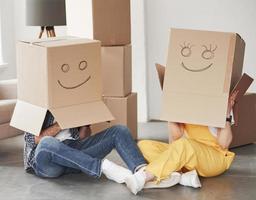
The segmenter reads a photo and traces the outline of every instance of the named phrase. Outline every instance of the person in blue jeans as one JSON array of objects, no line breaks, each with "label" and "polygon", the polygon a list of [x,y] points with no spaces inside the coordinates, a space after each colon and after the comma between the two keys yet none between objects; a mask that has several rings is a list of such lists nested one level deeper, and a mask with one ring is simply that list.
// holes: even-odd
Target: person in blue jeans
[{"label": "person in blue jeans", "polygon": [[[47,112],[45,120],[43,124],[42,130],[39,136],[35,136],[30,133],[25,133],[24,137],[25,141],[24,150],[24,165],[27,172],[36,174],[38,176],[44,178],[55,178],[65,174],[82,172],[90,176],[97,178],[101,177],[102,173],[109,179],[119,183],[124,183],[125,178],[145,166],[146,162],[138,147],[132,138],[129,130],[127,127],[119,125],[109,128],[93,136],[90,135],[90,129],[88,125],[84,127],[61,130],[58,123],[54,122],[54,118],[50,112]],[[126,164],[128,169],[120,166],[104,158],[114,149],[116,150]]]}]

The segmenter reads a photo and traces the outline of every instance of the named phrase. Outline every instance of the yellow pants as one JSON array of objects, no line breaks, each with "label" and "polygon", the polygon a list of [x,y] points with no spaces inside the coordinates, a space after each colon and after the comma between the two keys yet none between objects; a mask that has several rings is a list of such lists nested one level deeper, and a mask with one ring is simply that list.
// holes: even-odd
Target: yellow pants
[{"label": "yellow pants", "polygon": [[158,181],[167,178],[171,173],[175,171],[180,171],[183,167],[190,171],[195,169],[200,176],[209,177],[218,175],[222,173],[229,168],[232,162],[234,157],[234,153],[227,151],[225,153],[219,150],[212,146],[208,146],[193,139],[186,138],[182,138],[177,140],[170,144],[149,140],[140,141],[138,145],[145,158],[149,163],[147,170],[156,176]]}]

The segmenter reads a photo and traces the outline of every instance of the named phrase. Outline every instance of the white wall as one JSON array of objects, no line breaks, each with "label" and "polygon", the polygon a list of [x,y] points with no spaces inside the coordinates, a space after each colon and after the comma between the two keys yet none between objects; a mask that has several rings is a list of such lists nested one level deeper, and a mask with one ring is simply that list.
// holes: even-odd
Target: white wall
[{"label": "white wall", "polygon": [[16,72],[15,63],[15,44],[14,40],[15,36],[14,17],[14,0],[0,0],[0,4],[1,28],[2,44],[3,58],[4,62],[9,63],[0,68],[0,80],[3,79],[9,79],[15,77]]},{"label": "white wall", "polygon": [[[2,30],[3,46],[2,48],[4,61],[9,64],[4,68],[0,69],[0,80],[10,79],[16,77],[16,41],[23,39],[33,39],[38,37],[40,29],[39,27],[29,27],[25,25],[25,0],[1,0],[1,10],[3,19],[2,24]],[[56,31],[57,35],[66,35],[66,27],[56,27]]]},{"label": "white wall", "polygon": [[[131,0],[131,15],[132,37],[132,55],[133,59],[132,62],[133,68],[132,66],[133,74],[132,72],[133,87],[133,91],[138,93],[138,121],[142,122],[143,121],[147,121],[147,110],[146,81],[145,44],[145,39],[144,6],[144,0]],[[66,3],[67,7],[67,11],[68,33],[76,36],[93,35],[88,33],[91,33],[90,27],[83,26],[83,24],[91,24],[85,22],[85,20],[92,17],[92,12],[85,13],[83,7],[90,6],[89,1],[81,0],[67,0]]]},{"label": "white wall", "polygon": [[[166,63],[168,40],[170,26],[171,27],[210,30],[221,31],[238,32],[244,39],[246,43],[246,50],[244,66],[244,71],[256,78],[256,59],[255,55],[256,41],[256,28],[255,24],[256,14],[256,0],[195,0],[191,1],[185,0],[146,0],[145,14],[146,22],[146,50],[148,67],[147,69],[148,87],[149,117],[151,119],[159,119],[161,104],[161,93],[155,68],[154,63],[159,61],[162,65]],[[256,91],[256,83],[255,81],[249,91]]]},{"label": "white wall", "polygon": [[144,5],[147,0],[131,0],[131,11],[132,17],[131,15],[132,29],[132,51],[133,63],[132,61],[133,69],[132,67],[133,73],[132,72],[133,80],[133,91],[136,91],[138,94],[138,121],[143,122],[147,121],[148,119],[147,100],[147,78],[146,73],[147,75],[145,44],[146,40],[145,39],[145,24]]}]

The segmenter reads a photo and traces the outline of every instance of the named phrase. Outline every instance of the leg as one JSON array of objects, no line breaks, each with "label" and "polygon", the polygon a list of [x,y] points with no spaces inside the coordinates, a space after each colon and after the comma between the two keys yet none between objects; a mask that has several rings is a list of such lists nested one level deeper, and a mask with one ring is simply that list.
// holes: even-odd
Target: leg
[{"label": "leg", "polygon": [[169,145],[168,149],[160,155],[158,159],[152,162],[148,165],[147,170],[156,176],[159,181],[167,177],[171,172],[180,171],[184,167],[190,171],[195,169],[199,174],[199,175],[207,177],[211,176],[215,176],[220,174],[224,172],[227,168],[227,164],[226,159],[224,154],[214,148],[215,147],[205,145],[194,140],[186,139],[187,138],[182,138]]},{"label": "leg", "polygon": [[186,168],[191,171],[191,170],[195,169],[198,173],[200,176],[206,177],[210,177],[219,175],[226,171],[229,167],[234,158],[234,153],[230,152],[224,153],[226,152],[220,151],[211,146],[208,146],[204,144],[198,142],[194,140],[190,140],[190,143],[196,153],[197,162],[195,166],[189,162],[185,165]]},{"label": "leg", "polygon": [[103,158],[108,154],[115,148],[128,167],[131,171],[135,171],[136,168],[141,165],[144,165],[146,162],[139,149],[134,141],[131,136],[129,129],[125,126],[117,125],[103,131],[102,132],[90,137],[83,141],[83,144],[81,148],[81,151],[93,157],[96,157],[101,159]]},{"label": "leg", "polygon": [[157,159],[161,153],[167,150],[169,146],[169,144],[161,142],[150,140],[143,140],[138,142],[138,146],[140,149],[142,153],[146,160],[150,163]]},{"label": "leg", "polygon": [[156,176],[158,181],[165,179],[169,176],[172,172],[179,171],[189,162],[193,168],[196,164],[196,156],[194,148],[193,148],[188,139],[182,138],[178,140],[177,140],[170,144],[168,149],[162,153],[160,155],[157,159],[150,163],[147,167],[147,171],[148,171]]},{"label": "leg", "polygon": [[[146,172],[142,173],[137,172],[137,173],[125,180],[129,189],[135,194],[142,189],[147,181],[146,176],[147,173],[152,174],[156,177],[158,182],[164,179],[168,179],[168,177],[177,171],[181,170],[184,167],[189,170],[195,170],[202,176],[215,176],[223,172],[229,167],[230,163],[231,155],[226,156],[221,152],[217,150],[212,146],[208,146],[191,139],[180,138],[182,139],[177,140],[170,144],[168,149],[159,155],[157,159],[151,162],[146,168]],[[200,187],[200,184],[197,184],[197,187]]]},{"label": "leg", "polygon": [[43,177],[57,177],[63,174],[66,168],[71,168],[79,170],[91,176],[96,177],[100,177],[101,173],[101,160],[92,157],[86,154],[79,150],[70,147],[60,142],[53,137],[44,137],[40,142],[37,147],[35,154],[35,160],[36,158],[35,164],[36,174]]},{"label": "leg", "polygon": [[[157,184],[153,181],[156,177],[154,173],[150,170],[149,171],[148,166],[145,171],[141,171],[141,170],[137,172],[133,175],[126,178],[125,182],[127,186],[131,191],[131,192],[135,194],[144,188],[167,188],[175,185],[179,183],[180,179],[180,174],[176,172],[168,174],[169,178],[165,177],[165,180],[162,181],[161,184]],[[149,167],[152,163],[158,162],[157,161],[161,155],[169,149],[169,144],[150,140],[143,140],[138,143],[138,145],[143,154],[145,158],[149,163]]]}]

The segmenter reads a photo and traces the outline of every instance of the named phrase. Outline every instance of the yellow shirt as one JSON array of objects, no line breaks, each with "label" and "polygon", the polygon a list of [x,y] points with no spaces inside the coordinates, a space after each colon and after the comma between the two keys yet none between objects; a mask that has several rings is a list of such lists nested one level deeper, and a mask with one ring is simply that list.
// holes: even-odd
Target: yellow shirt
[{"label": "yellow shirt", "polygon": [[188,138],[195,140],[199,142],[208,145],[206,146],[211,146],[218,150],[222,152],[226,155],[230,153],[234,154],[226,149],[223,149],[219,144],[216,137],[212,134],[208,126],[195,125],[189,124],[184,124],[184,128],[187,139]]}]

